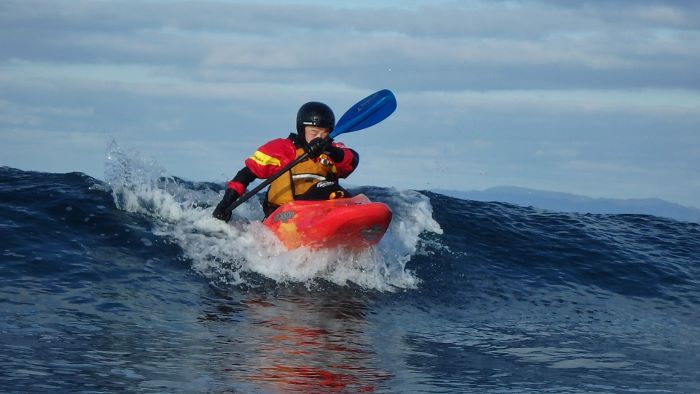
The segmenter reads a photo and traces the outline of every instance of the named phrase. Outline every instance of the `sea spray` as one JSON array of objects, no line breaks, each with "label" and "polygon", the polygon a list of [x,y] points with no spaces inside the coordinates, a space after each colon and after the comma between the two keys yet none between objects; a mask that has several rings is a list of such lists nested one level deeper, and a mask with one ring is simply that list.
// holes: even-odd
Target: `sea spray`
[{"label": "sea spray", "polygon": [[254,198],[237,208],[230,223],[225,223],[211,217],[211,210],[221,197],[221,185],[190,183],[171,176],[154,160],[135,151],[124,151],[113,141],[107,155],[105,174],[117,207],[128,212],[138,213],[153,219],[153,233],[170,240],[182,249],[193,270],[218,284],[254,286],[265,281],[254,275],[261,275],[278,283],[303,282],[312,287],[321,279],[340,285],[352,283],[363,288],[386,291],[415,287],[420,281],[406,266],[411,257],[421,252],[421,233],[441,234],[442,230],[432,218],[432,208],[427,197],[417,192],[377,188],[362,188],[361,192],[388,204],[394,212],[394,219],[384,239],[375,247],[359,252],[340,250],[311,251],[305,248],[287,251],[270,231],[260,223],[263,215],[259,200]]}]

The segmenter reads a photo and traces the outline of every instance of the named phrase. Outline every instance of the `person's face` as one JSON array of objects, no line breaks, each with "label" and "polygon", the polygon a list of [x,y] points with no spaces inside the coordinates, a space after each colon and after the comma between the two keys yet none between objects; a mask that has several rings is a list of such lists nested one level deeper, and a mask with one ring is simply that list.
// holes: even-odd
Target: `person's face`
[{"label": "person's face", "polygon": [[330,129],[316,126],[305,126],[305,139],[307,143],[311,141],[316,138],[326,138],[329,134],[329,130]]}]

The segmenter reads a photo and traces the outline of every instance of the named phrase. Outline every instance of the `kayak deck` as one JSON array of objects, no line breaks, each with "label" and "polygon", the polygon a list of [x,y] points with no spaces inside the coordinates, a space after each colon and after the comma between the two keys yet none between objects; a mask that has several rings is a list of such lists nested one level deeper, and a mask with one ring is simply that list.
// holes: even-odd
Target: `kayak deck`
[{"label": "kayak deck", "polygon": [[272,230],[288,249],[293,249],[304,246],[313,249],[330,248],[361,249],[378,243],[388,228],[392,217],[392,212],[386,204],[377,202],[371,202],[365,195],[361,194],[351,198],[317,201],[306,201],[298,200],[282,205],[263,221],[263,224]]}]

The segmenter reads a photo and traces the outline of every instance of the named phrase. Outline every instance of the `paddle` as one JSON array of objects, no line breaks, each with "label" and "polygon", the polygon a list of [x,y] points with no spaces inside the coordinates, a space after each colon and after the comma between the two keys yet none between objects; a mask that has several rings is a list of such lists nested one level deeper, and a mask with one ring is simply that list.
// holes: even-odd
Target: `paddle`
[{"label": "paddle", "polygon": [[[337,123],[333,131],[325,138],[330,142],[338,135],[364,129],[379,123],[393,113],[397,106],[395,97],[391,91],[385,89],[377,92],[363,99],[347,110]],[[236,200],[233,204],[226,209],[226,215],[249,199],[300,162],[308,159],[309,155],[305,153],[285,166],[275,174],[271,176],[254,188],[247,192]]]}]

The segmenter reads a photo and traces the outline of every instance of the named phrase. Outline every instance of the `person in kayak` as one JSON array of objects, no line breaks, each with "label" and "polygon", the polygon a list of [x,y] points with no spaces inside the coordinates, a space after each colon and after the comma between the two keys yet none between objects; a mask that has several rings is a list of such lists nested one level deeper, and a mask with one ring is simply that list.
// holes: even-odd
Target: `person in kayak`
[{"label": "person in kayak", "polygon": [[305,153],[309,153],[309,158],[301,162],[270,184],[262,207],[266,217],[282,204],[295,200],[326,200],[351,196],[338,182],[339,178],[345,178],[353,172],[359,163],[359,154],[341,143],[329,141],[328,136],[335,126],[335,115],[329,106],[319,102],[308,102],[300,107],[297,114],[296,125],[297,133],[292,133],[286,138],[274,139],[264,144],[251,156],[245,160],[245,165],[228,183],[224,196],[213,211],[213,217],[225,221],[230,220],[231,212],[226,210],[245,192],[248,185],[257,178],[264,179],[276,174],[283,167]]}]

